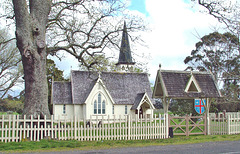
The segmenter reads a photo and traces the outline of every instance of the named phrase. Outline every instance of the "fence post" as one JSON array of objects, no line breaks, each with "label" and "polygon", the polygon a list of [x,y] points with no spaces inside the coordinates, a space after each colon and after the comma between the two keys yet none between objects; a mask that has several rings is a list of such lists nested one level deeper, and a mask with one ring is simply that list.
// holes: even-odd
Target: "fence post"
[{"label": "fence post", "polygon": [[210,135],[210,120],[209,113],[206,113],[206,117],[207,129],[207,135]]},{"label": "fence post", "polygon": [[164,113],[164,126],[166,129],[165,130],[165,134],[166,138],[169,138],[169,129],[170,121],[168,119],[168,115],[169,117],[168,113]]},{"label": "fence post", "polygon": [[230,131],[230,121],[231,117],[230,116],[232,115],[228,114],[227,117],[227,133],[229,136],[231,132]]},{"label": "fence post", "polygon": [[128,140],[132,139],[129,137],[131,136],[130,131],[131,128],[130,123],[130,113],[128,116]]}]

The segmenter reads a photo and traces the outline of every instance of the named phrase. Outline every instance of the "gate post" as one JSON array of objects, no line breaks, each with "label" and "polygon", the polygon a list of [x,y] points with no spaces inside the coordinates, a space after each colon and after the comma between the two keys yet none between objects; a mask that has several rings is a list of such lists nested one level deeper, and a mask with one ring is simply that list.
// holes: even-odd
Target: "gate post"
[{"label": "gate post", "polygon": [[231,117],[230,119],[230,114],[227,114],[227,134],[230,135],[230,121]]},{"label": "gate post", "polygon": [[187,114],[185,118],[186,124],[186,136],[189,136],[189,116]]}]

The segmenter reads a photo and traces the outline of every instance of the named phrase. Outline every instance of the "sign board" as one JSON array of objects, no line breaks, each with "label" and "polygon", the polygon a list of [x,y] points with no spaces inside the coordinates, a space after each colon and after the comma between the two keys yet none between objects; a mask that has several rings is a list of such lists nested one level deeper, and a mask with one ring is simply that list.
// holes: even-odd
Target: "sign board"
[{"label": "sign board", "polygon": [[195,99],[194,103],[194,107],[197,113],[200,114],[204,113],[205,109],[204,107],[206,104],[206,100],[204,99]]}]

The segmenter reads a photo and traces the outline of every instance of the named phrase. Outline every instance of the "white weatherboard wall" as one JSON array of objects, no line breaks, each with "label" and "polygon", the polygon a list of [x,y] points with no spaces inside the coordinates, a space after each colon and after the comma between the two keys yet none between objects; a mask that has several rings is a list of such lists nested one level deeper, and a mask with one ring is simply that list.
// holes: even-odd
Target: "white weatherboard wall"
[{"label": "white weatherboard wall", "polygon": [[95,100],[98,101],[98,95],[101,94],[101,96],[102,100],[100,101],[105,101],[105,114],[95,114],[96,115],[102,116],[102,115],[106,116],[108,115],[112,115],[112,106],[114,103],[110,95],[100,80],[98,80],[98,81],[93,88],[88,97],[86,100],[86,110],[84,111],[88,111],[85,114],[86,119],[90,119],[90,116],[93,115],[94,115],[94,103]]},{"label": "white weatherboard wall", "polygon": [[74,111],[73,113],[74,109],[74,105],[67,105],[65,106],[66,112],[64,115],[63,110],[63,106],[65,105],[57,105],[55,104],[53,109],[54,111],[53,110],[54,115],[54,119],[58,119],[59,116],[61,120],[62,119],[69,119],[74,116]]},{"label": "white weatherboard wall", "polygon": [[79,104],[75,105],[74,106],[74,115],[78,118],[83,119],[84,118],[83,115],[83,105],[77,105]]}]

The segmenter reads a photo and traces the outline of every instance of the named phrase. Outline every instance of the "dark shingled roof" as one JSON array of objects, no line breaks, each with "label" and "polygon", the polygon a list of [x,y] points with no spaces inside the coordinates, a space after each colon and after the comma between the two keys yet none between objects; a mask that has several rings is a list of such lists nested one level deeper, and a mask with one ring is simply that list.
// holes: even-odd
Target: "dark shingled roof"
[{"label": "dark shingled roof", "polygon": [[135,62],[133,62],[131,54],[130,45],[128,37],[127,28],[126,29],[126,24],[124,21],[124,24],[122,36],[121,46],[119,55],[119,59],[117,65],[120,64],[135,64]]},{"label": "dark shingled roof", "polygon": [[[106,88],[110,94],[116,104],[134,104],[138,99],[140,102],[139,94],[147,93],[150,98],[152,95],[152,91],[150,85],[149,79],[148,78],[148,74],[144,73],[124,73],[106,72],[102,72],[101,75],[101,79],[106,87]],[[72,89],[73,104],[81,104],[85,103],[86,100],[96,82],[98,78],[98,73],[94,72],[82,71],[72,71],[71,74],[71,87],[69,87],[69,89],[73,88]],[[55,92],[54,93],[53,98],[53,102],[57,102],[58,101],[54,99],[59,97],[57,93],[59,92]],[[57,90],[60,92],[62,90]]]},{"label": "dark shingled roof", "polygon": [[[221,97],[221,95],[216,85],[212,75],[210,73],[206,72],[200,72],[180,71],[172,71],[162,70],[158,72],[158,75],[161,76],[161,79],[163,83],[162,88],[164,84],[165,85],[167,96],[165,97],[176,98],[216,98]],[[192,73],[196,80],[201,90],[201,92],[185,92],[185,89],[191,76],[191,72]],[[161,87],[156,87],[159,88]]]},{"label": "dark shingled roof", "polygon": [[138,109],[137,108],[140,103],[140,102],[142,99],[145,93],[141,93],[136,95],[138,96],[136,97],[133,105],[131,109],[132,110]]},{"label": "dark shingled roof", "polygon": [[54,83],[53,81],[52,90],[52,98],[53,96],[52,103],[55,104],[72,104],[72,96],[71,83],[69,82],[61,82],[55,81]]}]

